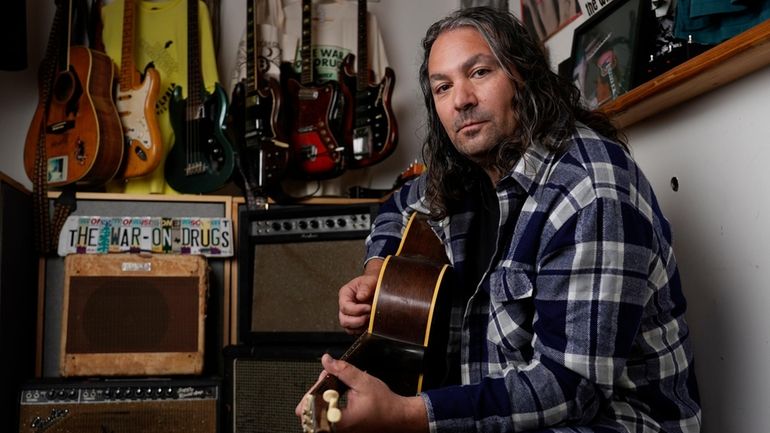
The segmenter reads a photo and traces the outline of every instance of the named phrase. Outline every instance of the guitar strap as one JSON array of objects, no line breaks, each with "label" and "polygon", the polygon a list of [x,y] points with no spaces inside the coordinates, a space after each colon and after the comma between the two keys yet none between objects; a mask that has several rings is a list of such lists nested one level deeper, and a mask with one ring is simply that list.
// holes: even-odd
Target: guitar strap
[{"label": "guitar strap", "polygon": [[48,196],[48,161],[45,142],[46,138],[46,126],[48,122],[48,114],[52,98],[51,89],[53,83],[55,66],[59,58],[45,57],[42,62],[40,67],[43,72],[41,76],[44,82],[41,87],[41,98],[44,102],[45,106],[38,136],[33,173],[33,219],[36,250],[41,255],[48,255],[56,252],[58,245],[58,236],[67,218],[76,209],[75,198],[75,185],[66,186],[56,201],[54,209],[54,219],[52,224],[50,217],[50,212]]}]

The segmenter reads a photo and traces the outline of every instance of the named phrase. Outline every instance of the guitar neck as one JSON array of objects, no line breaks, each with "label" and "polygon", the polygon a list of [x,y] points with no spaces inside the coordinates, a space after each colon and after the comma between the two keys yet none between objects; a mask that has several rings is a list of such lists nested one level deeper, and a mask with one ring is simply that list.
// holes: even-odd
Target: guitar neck
[{"label": "guitar neck", "polygon": [[255,0],[248,0],[247,5],[247,37],[246,72],[247,94],[251,93],[258,89],[259,76],[258,47],[256,41],[258,31],[255,27],[259,24],[256,18],[256,13]]},{"label": "guitar neck", "polygon": [[135,67],[134,58],[135,24],[135,7],[134,0],[124,0],[123,25],[123,32],[121,56],[121,68],[119,80],[119,86],[122,91],[126,91],[134,86]]},{"label": "guitar neck", "polygon": [[358,7],[357,52],[357,91],[361,92],[367,89],[369,82],[368,37],[368,33],[367,0],[358,0]]},{"label": "guitar neck", "polygon": [[309,86],[313,84],[312,38],[312,0],[302,0],[302,10],[301,21],[302,25],[301,36],[301,48],[300,52],[301,60],[301,84],[304,86]]},{"label": "guitar neck", "polygon": [[201,53],[199,31],[199,0],[188,0],[188,72],[187,95],[187,119],[190,120],[197,118],[202,102],[201,92],[204,88],[203,84],[201,63],[200,58]]}]

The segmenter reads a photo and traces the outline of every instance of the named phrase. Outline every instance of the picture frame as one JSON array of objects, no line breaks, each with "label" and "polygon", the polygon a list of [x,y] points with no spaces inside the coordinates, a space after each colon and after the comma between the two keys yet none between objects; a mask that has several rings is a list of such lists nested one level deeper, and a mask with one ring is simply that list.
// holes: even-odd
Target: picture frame
[{"label": "picture frame", "polygon": [[572,79],[581,92],[581,98],[588,109],[595,109],[615,99],[643,82],[645,78],[644,67],[649,46],[645,29],[649,22],[651,12],[649,0],[614,0],[574,30],[571,53],[572,71]]}]

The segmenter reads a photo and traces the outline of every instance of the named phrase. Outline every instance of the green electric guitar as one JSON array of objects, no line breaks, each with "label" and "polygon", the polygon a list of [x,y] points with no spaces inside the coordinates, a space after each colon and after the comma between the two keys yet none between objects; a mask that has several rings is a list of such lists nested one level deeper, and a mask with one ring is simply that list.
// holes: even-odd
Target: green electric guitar
[{"label": "green electric guitar", "polygon": [[183,98],[182,87],[176,86],[170,104],[170,115],[175,137],[174,144],[167,157],[165,165],[165,179],[174,190],[183,193],[207,193],[222,187],[230,178],[235,168],[235,153],[232,146],[224,135],[223,128],[227,107],[227,97],[221,86],[217,83],[211,95],[206,91],[201,72],[199,25],[199,0],[188,0],[188,63],[187,98]]}]

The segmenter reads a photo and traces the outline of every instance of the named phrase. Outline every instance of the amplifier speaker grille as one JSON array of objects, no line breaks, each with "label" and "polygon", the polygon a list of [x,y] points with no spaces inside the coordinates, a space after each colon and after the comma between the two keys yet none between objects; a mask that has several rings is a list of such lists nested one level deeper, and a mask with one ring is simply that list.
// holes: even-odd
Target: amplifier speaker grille
[{"label": "amplifier speaker grille", "polygon": [[302,431],[300,422],[293,411],[306,392],[317,380],[322,370],[320,359],[323,353],[329,353],[339,358],[350,343],[330,342],[316,340],[288,345],[274,344],[230,346],[225,349],[226,367],[226,390],[225,407],[227,411],[225,433],[281,433]]},{"label": "amplifier speaker grille", "polygon": [[133,254],[88,255],[74,254],[65,258],[64,310],[62,316],[62,344],[60,362],[62,376],[116,376],[176,374],[201,374],[203,365],[204,337],[204,322],[208,284],[208,269],[206,259],[200,256],[176,255],[156,255],[144,257]]},{"label": "amplifier speaker grille", "polygon": [[241,359],[235,361],[235,378],[236,382],[234,411],[235,411],[235,429],[233,433],[275,433],[299,431],[300,423],[294,412],[295,407],[307,390],[315,383],[321,370],[321,366],[318,360],[273,361],[263,360]]}]

